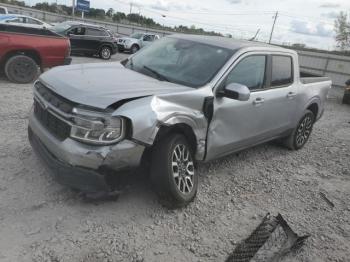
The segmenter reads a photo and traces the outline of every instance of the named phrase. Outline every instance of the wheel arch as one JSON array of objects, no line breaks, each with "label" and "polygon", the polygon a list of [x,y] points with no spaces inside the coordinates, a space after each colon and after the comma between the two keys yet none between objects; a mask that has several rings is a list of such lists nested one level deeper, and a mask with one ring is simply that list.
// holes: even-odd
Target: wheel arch
[{"label": "wheel arch", "polygon": [[101,44],[98,50],[99,53],[101,51],[103,47],[108,47],[112,50],[111,51],[113,50],[113,45],[110,43],[105,42]]},{"label": "wheel arch", "polygon": [[12,57],[16,55],[25,55],[32,58],[37,64],[37,65],[41,67],[42,63],[42,59],[40,53],[37,51],[33,49],[24,49],[22,50],[13,50],[6,53],[1,60],[1,65],[5,65],[8,60]]},{"label": "wheel arch", "polygon": [[319,106],[316,102],[312,102],[307,108],[309,110],[314,114],[315,118],[319,117],[318,116],[319,110]]},{"label": "wheel arch", "polygon": [[187,141],[190,145],[194,153],[196,153],[197,147],[197,139],[192,127],[185,123],[178,123],[170,126],[162,125],[160,126],[154,141],[153,145],[155,145],[165,137],[173,133],[176,133],[184,135]]}]

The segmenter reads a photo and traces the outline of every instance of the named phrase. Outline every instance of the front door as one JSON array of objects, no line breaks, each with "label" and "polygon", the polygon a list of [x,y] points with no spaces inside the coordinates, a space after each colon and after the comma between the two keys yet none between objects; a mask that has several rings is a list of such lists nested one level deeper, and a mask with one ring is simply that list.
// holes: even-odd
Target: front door
[{"label": "front door", "polygon": [[85,50],[84,39],[86,28],[81,26],[71,29],[68,33],[67,33],[70,40],[72,53],[73,52],[84,52]]},{"label": "front door", "polygon": [[214,114],[208,130],[207,149],[207,155],[206,160],[213,159],[261,142],[277,135],[287,130],[291,123],[296,107],[295,101],[296,87],[293,83],[292,74],[292,68],[284,76],[290,75],[287,84],[287,79],[282,86],[281,80],[273,82],[271,75],[272,59],[271,55],[261,54],[246,54],[238,60],[219,86],[234,83],[246,85],[251,91],[250,99],[247,101],[240,101],[222,97],[218,97],[214,99]]}]

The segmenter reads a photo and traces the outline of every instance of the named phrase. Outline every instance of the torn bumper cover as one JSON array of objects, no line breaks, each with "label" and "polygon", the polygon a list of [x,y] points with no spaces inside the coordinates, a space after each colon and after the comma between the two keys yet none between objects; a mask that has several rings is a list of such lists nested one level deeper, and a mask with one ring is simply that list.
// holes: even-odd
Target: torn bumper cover
[{"label": "torn bumper cover", "polygon": [[114,145],[106,146],[95,146],[83,144],[77,141],[68,138],[63,141],[61,141],[48,132],[38,121],[32,113],[29,120],[28,136],[33,149],[49,168],[57,181],[62,184],[84,192],[110,191],[115,189],[111,181],[118,181],[117,177],[128,173],[140,165],[143,152],[145,147],[128,140],[122,141]]},{"label": "torn bumper cover", "polygon": [[302,246],[304,242],[310,235],[299,236],[293,231],[281,215],[279,214],[275,217],[267,214],[259,226],[254,231],[251,235],[237,246],[231,255],[227,258],[226,262],[266,262],[264,261],[275,262],[280,261],[290,251],[296,250]]}]

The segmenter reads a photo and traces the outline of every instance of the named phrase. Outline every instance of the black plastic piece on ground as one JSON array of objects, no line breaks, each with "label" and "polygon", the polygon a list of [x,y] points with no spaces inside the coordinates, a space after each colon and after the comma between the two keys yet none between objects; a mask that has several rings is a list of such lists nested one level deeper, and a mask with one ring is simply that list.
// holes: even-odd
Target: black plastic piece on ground
[{"label": "black plastic piece on ground", "polygon": [[261,223],[250,236],[237,246],[231,255],[227,258],[226,262],[240,262],[257,261],[261,262],[265,261],[274,262],[280,261],[281,258],[285,256],[288,252],[293,251],[301,247],[309,235],[299,237],[290,227],[279,213],[275,218],[269,214],[267,214]]}]

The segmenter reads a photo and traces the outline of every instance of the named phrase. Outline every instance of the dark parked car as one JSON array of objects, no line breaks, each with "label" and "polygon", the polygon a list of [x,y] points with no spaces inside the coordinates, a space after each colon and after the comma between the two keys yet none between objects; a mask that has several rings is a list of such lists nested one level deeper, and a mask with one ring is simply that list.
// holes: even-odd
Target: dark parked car
[{"label": "dark parked car", "polygon": [[111,56],[117,52],[117,48],[114,37],[112,32],[103,27],[98,26],[79,22],[72,21],[68,21],[55,25],[52,30],[62,35],[69,37],[71,45],[72,54],[83,54],[89,56],[95,55],[99,55],[103,59],[108,60]]}]

